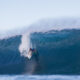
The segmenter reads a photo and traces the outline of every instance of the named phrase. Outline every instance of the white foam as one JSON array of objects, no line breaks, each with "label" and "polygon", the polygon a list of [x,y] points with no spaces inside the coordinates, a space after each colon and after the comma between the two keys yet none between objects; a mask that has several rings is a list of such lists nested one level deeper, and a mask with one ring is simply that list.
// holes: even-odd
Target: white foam
[{"label": "white foam", "polygon": [[19,47],[19,50],[22,56],[23,54],[26,58],[28,56],[26,55],[29,50],[31,46],[30,39],[30,33],[26,33],[24,34],[23,34],[21,39],[21,43]]},{"label": "white foam", "polygon": [[66,76],[62,75],[12,75],[14,76],[8,75],[6,76],[5,74],[4,76],[0,76],[0,80],[80,80],[80,75],[75,75],[69,76],[71,75],[64,75]]}]

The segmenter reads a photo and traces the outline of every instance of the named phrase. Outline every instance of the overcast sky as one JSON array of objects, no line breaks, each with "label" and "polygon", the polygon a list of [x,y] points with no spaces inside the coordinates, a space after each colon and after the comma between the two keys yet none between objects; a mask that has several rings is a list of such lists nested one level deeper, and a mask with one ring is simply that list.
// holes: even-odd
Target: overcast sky
[{"label": "overcast sky", "polygon": [[80,0],[0,0],[0,31],[11,29],[20,27],[27,26],[37,21],[38,20],[46,18],[53,18],[68,17],[80,17]]}]

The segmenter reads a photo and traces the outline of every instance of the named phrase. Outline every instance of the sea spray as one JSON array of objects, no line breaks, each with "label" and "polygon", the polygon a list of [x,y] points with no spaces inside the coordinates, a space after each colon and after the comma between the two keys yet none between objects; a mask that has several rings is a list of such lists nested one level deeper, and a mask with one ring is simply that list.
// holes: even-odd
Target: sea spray
[{"label": "sea spray", "polygon": [[30,37],[30,33],[26,33],[24,34],[23,34],[21,39],[21,43],[19,47],[19,52],[20,50],[21,55],[27,57],[27,54],[29,50],[32,46],[31,47]]}]

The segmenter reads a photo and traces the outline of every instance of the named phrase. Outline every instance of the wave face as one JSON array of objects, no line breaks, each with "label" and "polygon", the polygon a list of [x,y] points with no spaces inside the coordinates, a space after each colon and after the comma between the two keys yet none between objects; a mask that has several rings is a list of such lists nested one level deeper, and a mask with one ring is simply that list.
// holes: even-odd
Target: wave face
[{"label": "wave face", "polygon": [[21,57],[19,51],[18,52],[18,47],[21,41],[20,40],[21,36],[15,36],[17,37],[12,37],[8,39],[4,39],[0,40],[0,74],[6,74],[11,73],[9,74],[14,73],[19,73],[23,72],[24,64],[25,64],[24,61],[25,61],[23,57]]},{"label": "wave face", "polygon": [[34,48],[38,51],[39,55],[39,62],[38,64],[34,56],[29,60],[24,56],[21,56],[19,50],[19,46],[21,43],[21,37],[23,36],[17,36],[6,39],[4,39],[0,40],[0,74],[25,74],[23,73],[32,74],[80,74],[80,30],[78,29],[67,29],[63,30],[59,30],[61,31],[55,30],[48,31],[43,33],[44,32],[35,32],[30,35],[30,40],[33,46],[33,48]]}]

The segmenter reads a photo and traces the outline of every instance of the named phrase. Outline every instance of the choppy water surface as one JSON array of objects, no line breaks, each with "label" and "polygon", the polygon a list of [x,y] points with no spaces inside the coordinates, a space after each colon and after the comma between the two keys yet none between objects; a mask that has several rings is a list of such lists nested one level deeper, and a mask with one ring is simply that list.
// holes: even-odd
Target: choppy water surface
[{"label": "choppy water surface", "polygon": [[9,75],[3,75],[5,76],[0,76],[0,80],[80,80],[80,76],[78,75],[74,76],[70,76],[60,75],[11,75],[13,76]]}]

